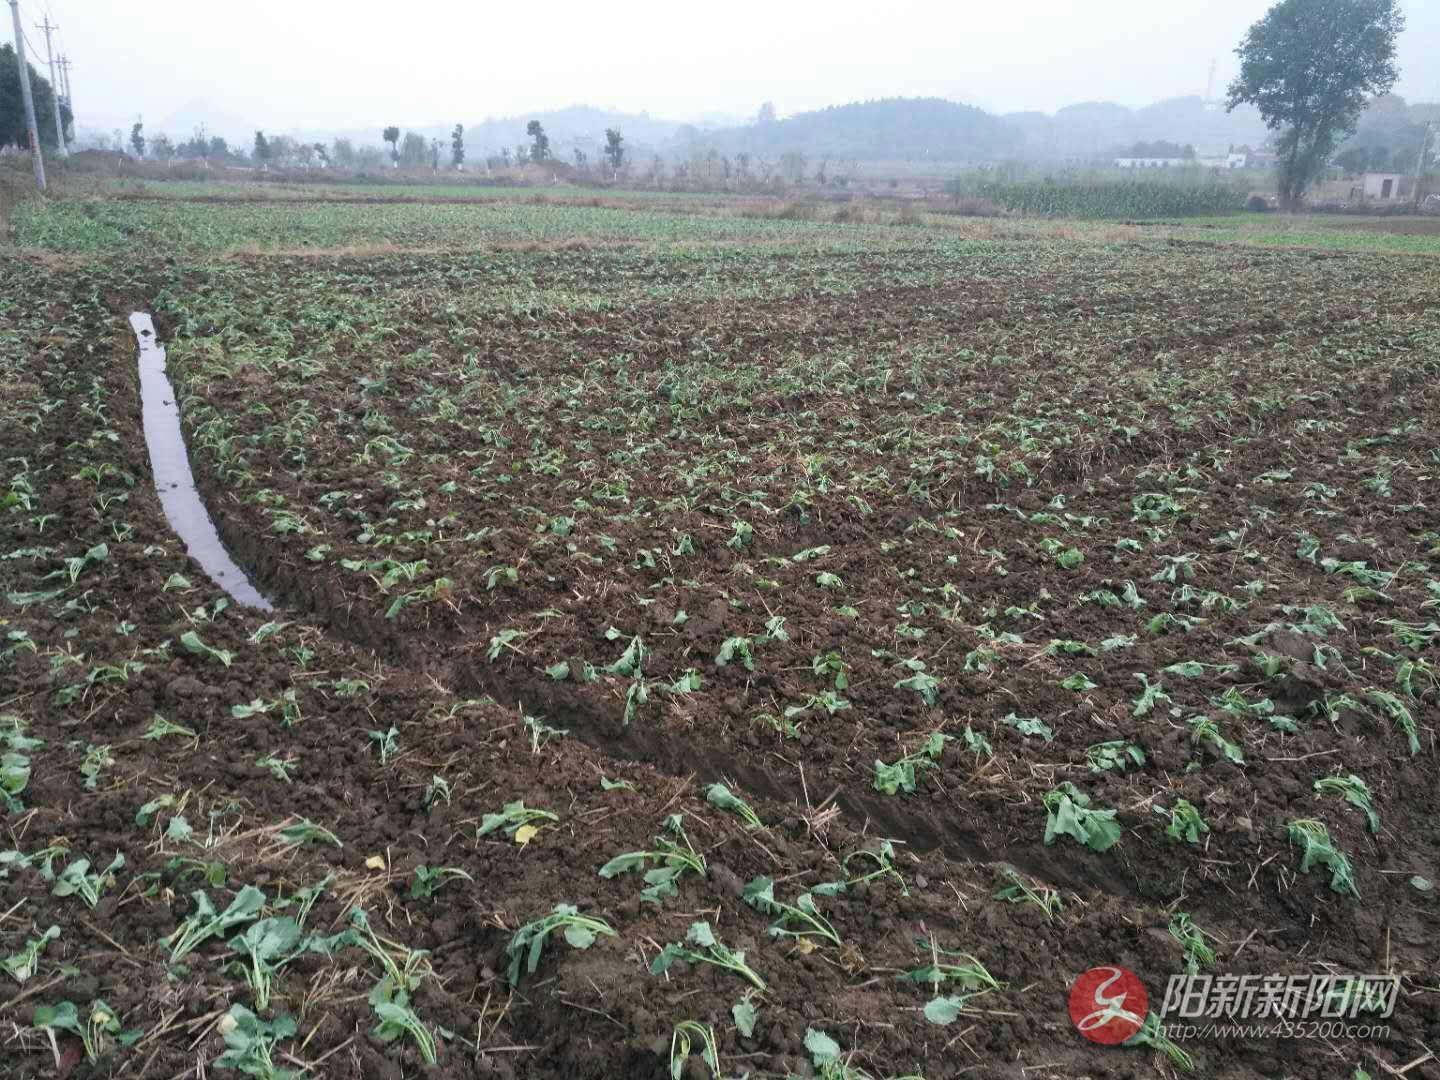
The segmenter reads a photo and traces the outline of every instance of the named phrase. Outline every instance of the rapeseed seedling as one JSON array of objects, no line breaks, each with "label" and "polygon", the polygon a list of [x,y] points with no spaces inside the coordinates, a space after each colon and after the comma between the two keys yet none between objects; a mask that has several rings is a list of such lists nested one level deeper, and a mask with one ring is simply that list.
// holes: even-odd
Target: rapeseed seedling
[{"label": "rapeseed seedling", "polygon": [[37,937],[29,939],[18,951],[0,960],[0,966],[18,983],[22,985],[38,971],[39,961],[50,942],[59,938],[62,930],[56,925],[52,925]]},{"label": "rapeseed seedling", "polygon": [[706,800],[712,805],[735,814],[744,821],[748,829],[753,830],[764,829],[764,824],[747,802],[734,793],[724,783],[716,782],[707,789]]},{"label": "rapeseed seedling", "polygon": [[1112,809],[1100,810],[1090,809],[1090,799],[1067,780],[1045,794],[1043,801],[1048,815],[1043,842],[1049,847],[1059,836],[1066,835],[1097,852],[1106,851],[1121,839],[1122,831],[1115,819],[1116,811]]},{"label": "rapeseed seedling", "polygon": [[1330,887],[1334,892],[1349,893],[1358,898],[1358,891],[1355,885],[1352,866],[1348,857],[1334,846],[1327,828],[1322,822],[1312,819],[1300,819],[1288,823],[1288,834],[1291,841],[1302,846],[1301,873],[1308,873],[1312,866],[1318,863],[1331,871]]},{"label": "rapeseed seedling", "polygon": [[1365,814],[1368,826],[1372,833],[1378,833],[1380,827],[1378,814],[1374,807],[1372,794],[1364,780],[1352,773],[1348,775],[1326,777],[1316,781],[1313,785],[1313,790],[1321,794],[1331,791],[1341,794],[1345,800],[1359,809]]},{"label": "rapeseed seedling", "polygon": [[704,963],[738,974],[763,994],[766,988],[765,980],[747,963],[744,951],[730,949],[718,940],[708,922],[698,921],[691,924],[683,941],[670,943],[655,957],[650,966],[651,974],[661,974],[668,970],[677,958],[692,964]]},{"label": "rapeseed seedling", "polygon": [[[1184,798],[1177,798],[1169,811],[1170,821],[1165,830],[1168,841],[1173,844],[1183,839],[1190,844],[1198,844],[1202,835],[1210,832],[1209,827],[1195,807]],[[1157,812],[1164,813],[1163,809],[1157,808]]]},{"label": "rapeseed seedling", "polygon": [[597,873],[603,878],[610,879],[620,874],[643,869],[645,886],[640,893],[642,901],[659,905],[664,899],[678,895],[676,883],[687,870],[702,878],[706,873],[706,859],[693,848],[679,814],[665,818],[664,827],[678,838],[678,843],[663,834],[655,837],[656,850],[635,851],[616,856],[604,864]]},{"label": "rapeseed seedling", "polygon": [[567,943],[577,949],[588,949],[599,935],[616,936],[614,930],[601,919],[580,915],[577,908],[572,905],[557,903],[550,915],[523,925],[516,931],[506,948],[508,958],[507,979],[512,987],[519,985],[522,970],[532,974],[536,971],[545,944],[551,932],[560,928]]},{"label": "rapeseed seedling", "polygon": [[559,822],[559,816],[548,811],[526,807],[523,799],[504,804],[500,813],[485,814],[477,832],[477,838],[485,836],[498,829],[502,830],[508,838],[514,839],[518,830],[535,822]]},{"label": "rapeseed seedling", "polygon": [[816,907],[810,893],[800,893],[793,904],[777,900],[774,894],[774,881],[767,877],[758,877],[745,886],[743,897],[748,904],[765,913],[779,915],[778,919],[767,931],[769,935],[801,938],[818,937],[839,946],[841,941],[833,926]]},{"label": "rapeseed seedling", "polygon": [[873,787],[877,790],[892,796],[902,790],[909,794],[915,793],[917,786],[917,770],[937,768],[949,737],[937,731],[931,734],[919,749],[903,756],[893,763],[888,764],[878,759],[874,762],[874,776]]}]

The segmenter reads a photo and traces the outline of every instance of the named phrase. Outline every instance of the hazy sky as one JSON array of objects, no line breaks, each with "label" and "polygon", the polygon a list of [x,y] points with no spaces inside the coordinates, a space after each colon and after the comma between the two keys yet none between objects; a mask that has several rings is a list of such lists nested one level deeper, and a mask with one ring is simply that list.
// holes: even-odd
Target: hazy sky
[{"label": "hazy sky", "polygon": [[[1235,70],[1234,48],[1247,26],[1266,11],[1270,0],[931,0],[738,0],[703,4],[649,0],[520,3],[465,0],[143,0],[20,0],[28,26],[50,10],[73,65],[73,90],[80,126],[110,129],[143,114],[150,132],[196,98],[244,122],[275,131],[463,122],[583,102],[687,120],[707,111],[748,115],[769,98],[781,114],[868,97],[939,95],[997,111],[1044,110],[1086,100],[1110,100],[1133,106],[1204,91],[1212,58],[1217,97]],[[1409,22],[1400,44],[1401,92],[1412,100],[1440,100],[1440,1],[1401,0]]]}]

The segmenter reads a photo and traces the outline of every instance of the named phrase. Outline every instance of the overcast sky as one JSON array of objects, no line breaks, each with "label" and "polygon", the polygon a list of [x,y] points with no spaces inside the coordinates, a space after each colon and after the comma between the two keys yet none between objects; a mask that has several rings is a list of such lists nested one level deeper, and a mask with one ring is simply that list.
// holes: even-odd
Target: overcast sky
[{"label": "overcast sky", "polygon": [[[657,0],[516,2],[332,0],[20,0],[28,26],[49,10],[61,27],[60,42],[73,62],[73,91],[80,127],[112,128],[143,116],[151,134],[187,103],[199,100],[246,123],[274,131],[461,123],[582,102],[686,120],[707,113],[753,114],[760,102],[773,99],[780,114],[871,97],[938,95],[996,111],[1043,110],[1087,100],[1109,100],[1132,106],[1205,91],[1212,58],[1216,97],[1237,69],[1233,49],[1246,28],[1269,8],[1268,0],[930,0],[739,0],[701,4]],[[1398,91],[1412,100],[1440,100],[1440,0],[1401,0],[1409,24],[1399,46],[1402,76]],[[44,49],[38,30],[28,36]]]}]

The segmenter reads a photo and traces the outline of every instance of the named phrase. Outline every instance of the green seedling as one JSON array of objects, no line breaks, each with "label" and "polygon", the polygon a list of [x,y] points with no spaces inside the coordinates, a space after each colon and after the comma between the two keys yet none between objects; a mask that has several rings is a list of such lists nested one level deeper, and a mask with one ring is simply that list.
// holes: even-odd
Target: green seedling
[{"label": "green seedling", "polygon": [[298,766],[298,759],[293,756],[282,759],[272,756],[257,759],[255,763],[257,767],[268,770],[272,778],[288,784],[291,780],[291,772]]},{"label": "green seedling", "polygon": [[336,874],[330,873],[313,885],[295,890],[288,899],[278,900],[274,906],[276,910],[284,910],[298,905],[294,919],[303,928],[314,905],[336,879]]},{"label": "green seedling", "polygon": [[753,1036],[758,1021],[759,1013],[758,1009],[751,1000],[754,995],[755,991],[747,991],[743,999],[732,1006],[731,1014],[740,1035],[745,1038],[749,1038]]},{"label": "green seedling", "polygon": [[424,1064],[436,1065],[438,1050],[436,1038],[407,1004],[396,1001],[381,1001],[371,1003],[379,1022],[371,1033],[382,1042],[389,1043],[408,1035],[412,1038]]},{"label": "green seedling", "polygon": [[1322,822],[1312,819],[1301,819],[1288,823],[1288,834],[1291,842],[1302,845],[1301,873],[1308,873],[1313,865],[1319,863],[1331,871],[1330,888],[1335,892],[1352,894],[1358,898],[1359,894],[1354,882],[1352,865],[1348,857],[1334,846],[1327,828]]},{"label": "green seedling", "polygon": [[1418,727],[1413,715],[1408,707],[1398,696],[1388,691],[1373,689],[1368,691],[1366,696],[1380,707],[1386,716],[1402,730],[1406,737],[1408,749],[1411,756],[1418,754],[1420,749]]},{"label": "green seedling", "polygon": [[917,770],[937,768],[949,737],[937,731],[931,734],[919,749],[902,757],[890,765],[876,758],[874,765],[874,789],[889,795],[895,795],[901,790],[912,795],[917,789]]},{"label": "green seedling", "polygon": [[1018,731],[1024,736],[1040,737],[1047,742],[1053,741],[1054,733],[1050,726],[1035,718],[1020,717],[1013,712],[1002,718],[1002,723]]},{"label": "green seedling", "polygon": [[378,1001],[397,1001],[402,1004],[408,1000],[408,995],[431,970],[428,951],[411,949],[400,943],[382,941],[375,932],[369,918],[362,909],[355,907],[349,913],[350,927],[345,940],[361,948],[380,964],[383,974],[370,996],[372,1004]]},{"label": "green seedling", "polygon": [[616,936],[615,932],[604,920],[580,915],[573,905],[558,903],[550,915],[523,925],[516,931],[506,948],[509,959],[507,977],[511,987],[519,985],[523,967],[525,972],[532,974],[536,971],[545,944],[552,931],[561,928],[568,944],[577,949],[588,949],[596,939],[597,935]]},{"label": "green seedling", "polygon": [[938,693],[940,681],[923,670],[924,665],[919,660],[912,660],[906,663],[910,665],[919,665],[922,670],[915,670],[914,674],[907,678],[899,680],[894,684],[895,688],[911,690],[920,695],[925,704],[933,706],[938,703]]},{"label": "green seedling", "polygon": [[747,964],[744,952],[731,950],[717,940],[708,922],[700,921],[691,924],[683,942],[673,942],[665,947],[650,964],[651,974],[661,974],[668,970],[676,959],[682,959],[692,964],[706,963],[734,973],[745,979],[761,993],[766,989],[766,984],[756,971]]},{"label": "green seedling", "polygon": [[110,746],[103,744],[89,744],[78,768],[84,779],[84,785],[87,790],[95,790],[104,770],[114,765],[114,759]]},{"label": "green seedling", "polygon": [[874,864],[875,868],[859,876],[837,884],[843,886],[832,892],[822,885],[817,885],[813,891],[821,895],[833,895],[846,891],[849,887],[892,876],[903,894],[909,896],[907,884],[894,862],[896,855],[893,841],[883,838],[876,850],[862,848],[852,852],[842,860],[842,867],[848,874],[851,861],[868,861]]},{"label": "green seedling", "polygon": [[787,707],[784,711],[785,720],[793,720],[813,711],[823,711],[827,716],[834,717],[838,712],[850,709],[851,703],[834,692],[828,690],[808,696],[802,704]]},{"label": "green seedling", "polygon": [[968,751],[975,753],[978,759],[983,758],[988,760],[994,756],[993,746],[985,735],[973,731],[967,723],[965,730],[961,735]]},{"label": "green seedling", "polygon": [[522,723],[526,730],[530,740],[532,754],[537,754],[551,739],[569,735],[569,730],[556,728],[544,723],[542,718],[522,714]]},{"label": "green seedling", "polygon": [[[929,956],[929,963],[907,971],[897,976],[900,980],[919,983],[927,986],[938,987],[948,982],[958,983],[963,989],[972,992],[1001,989],[1002,985],[975,956],[968,953],[947,950],[940,948],[935,938],[916,938],[916,942]],[[950,957],[965,962],[959,963],[947,962]]]},{"label": "green seedling", "polygon": [[707,802],[716,807],[733,813],[744,821],[748,829],[752,831],[764,829],[763,823],[750,806],[721,782],[715,782],[707,790]]},{"label": "green seedling", "polygon": [[194,654],[209,656],[221,663],[227,670],[233,664],[234,654],[228,651],[215,649],[206,644],[195,631],[191,630],[181,635],[180,642],[188,651]]},{"label": "green seedling", "polygon": [[692,1048],[692,1036],[700,1039],[702,1046],[700,1057],[716,1080],[721,1080],[722,1075],[714,1029],[693,1020],[684,1020],[673,1028],[670,1056],[670,1080],[681,1080]]},{"label": "green seedling", "polygon": [[383,768],[398,751],[398,738],[400,733],[397,727],[391,726],[387,731],[371,730],[367,733],[369,739],[375,744],[379,754],[380,764]]},{"label": "green seedling", "polygon": [[731,637],[723,641],[715,660],[716,667],[725,667],[738,657],[746,671],[753,672],[755,668],[752,648],[754,643],[747,637]]},{"label": "green seedling", "polygon": [[627,677],[642,675],[644,662],[650,653],[640,636],[632,637],[625,650],[619,658],[605,669],[607,673]]},{"label": "green seedling", "polygon": [[1107,850],[1120,840],[1123,831],[1115,820],[1116,810],[1093,810],[1089,808],[1089,798],[1067,780],[1045,794],[1043,802],[1048,814],[1043,842],[1049,847],[1060,835],[1067,835],[1098,853]]},{"label": "green seedling", "polygon": [[140,738],[147,741],[158,741],[168,736],[177,736],[198,742],[198,737],[192,729],[171,722],[156,713],[152,719],[151,725]]},{"label": "green seedling", "polygon": [[1353,773],[1343,777],[1339,776],[1326,777],[1316,781],[1313,786],[1314,791],[1321,794],[1332,791],[1342,794],[1346,801],[1359,809],[1365,814],[1369,828],[1372,833],[1379,833],[1380,824],[1378,812],[1374,808],[1373,797],[1365,781]]},{"label": "green seedling", "polygon": [[[24,807],[19,798],[28,785],[32,774],[31,759],[23,753],[7,752],[0,756],[0,796],[3,796],[7,812],[13,814],[23,811]],[[38,742],[38,740],[27,740],[27,742]]]},{"label": "green seedling", "polygon": [[1150,1011],[1139,1030],[1122,1044],[1128,1046],[1148,1046],[1162,1053],[1181,1071],[1189,1072],[1194,1070],[1194,1059],[1186,1051],[1171,1040],[1166,1034],[1157,1014]]},{"label": "green seedling", "polygon": [[433,774],[422,796],[422,804],[427,813],[431,812],[437,804],[443,803],[448,806],[451,802],[451,790],[448,781],[438,774]]},{"label": "green seedling", "polygon": [[344,699],[354,699],[370,693],[371,689],[371,684],[365,680],[353,678],[338,678],[333,681],[331,685],[337,697]]},{"label": "green seedling", "polygon": [[51,893],[59,898],[78,894],[92,910],[97,906],[106,885],[114,885],[114,873],[125,865],[124,855],[118,852],[106,868],[98,873],[90,873],[91,865],[89,859],[80,859],[70,863],[57,875]]},{"label": "green seedling", "polygon": [[234,965],[252,991],[255,1008],[263,1013],[268,1009],[273,982],[283,966],[305,952],[302,926],[290,917],[272,917],[255,922],[229,941],[230,948],[248,958]]},{"label": "green seedling", "polygon": [[1196,717],[1189,720],[1192,730],[1192,744],[1207,743],[1217,752],[1236,765],[1244,766],[1245,762],[1241,748],[1224,737],[1215,721],[1208,717]]},{"label": "green seedling", "polygon": [[1097,774],[1111,771],[1122,773],[1131,767],[1142,767],[1146,762],[1146,756],[1140,746],[1121,740],[1092,744],[1086,751],[1086,758],[1092,773]]},{"label": "green seedling", "polygon": [[1006,867],[1003,874],[1011,883],[1003,886],[995,893],[993,898],[1014,904],[1029,903],[1039,908],[1045,915],[1048,922],[1053,922],[1054,918],[1063,908],[1060,896],[1056,891],[1042,885],[1025,881],[1015,870]]},{"label": "green seedling", "polygon": [[501,630],[498,634],[490,639],[486,655],[488,661],[492,663],[498,660],[503,650],[508,649],[518,653],[518,649],[514,646],[514,642],[524,637],[524,633],[518,629],[506,628]]},{"label": "green seedling", "polygon": [[758,877],[744,886],[743,899],[761,912],[780,916],[767,930],[768,935],[780,937],[811,938],[818,937],[840,947],[841,941],[835,929],[815,905],[812,895],[808,892],[799,894],[793,904],[777,900],[774,894],[774,880],[767,877]]},{"label": "green seedling", "polygon": [[833,675],[833,689],[838,692],[844,692],[849,687],[849,667],[838,652],[831,651],[824,654],[819,654],[813,657],[811,663],[813,673],[823,679]]},{"label": "green seedling", "polygon": [[0,964],[9,975],[22,985],[37,972],[40,958],[50,942],[60,937],[61,932],[59,926],[53,925],[37,937],[29,940],[16,952],[4,958]]},{"label": "green seedling", "polygon": [[293,1037],[297,1029],[294,1020],[288,1015],[283,1015],[270,1022],[263,1021],[242,1005],[234,1004],[218,1026],[227,1049],[213,1064],[220,1069],[233,1069],[258,1080],[300,1080],[301,1072],[276,1066],[273,1058],[275,1047],[281,1039]]},{"label": "green seedling", "polygon": [[[35,1009],[32,1021],[33,1027],[45,1031],[55,1051],[55,1031],[67,1031],[81,1039],[88,1063],[94,1065],[105,1054],[111,1041],[117,1041],[124,1045],[132,1045],[142,1034],[138,1031],[122,1033],[118,1015],[104,1000],[96,999],[91,1003],[82,1023],[79,1010],[73,1002],[63,1001],[53,1006],[40,1006]],[[60,1057],[57,1051],[57,1066]]]},{"label": "green seedling", "polygon": [[627,690],[625,706],[622,717],[623,726],[627,728],[637,714],[640,707],[649,701],[649,688],[642,677],[636,676],[631,682]]},{"label": "green seedling", "polygon": [[503,830],[507,837],[514,839],[518,830],[534,822],[559,822],[559,816],[550,812],[526,807],[522,799],[504,805],[500,813],[484,814],[476,838],[485,836],[498,829]]},{"label": "green seedling", "polygon": [[673,696],[681,696],[690,694],[698,691],[702,688],[703,680],[700,672],[692,667],[682,673],[679,678],[672,682],[660,684],[663,690]]},{"label": "green seedling", "polygon": [[290,848],[307,846],[317,840],[341,849],[344,845],[334,832],[306,818],[279,829],[277,833],[282,848]]},{"label": "green seedling", "polygon": [[474,881],[470,874],[460,869],[451,867],[439,867],[431,868],[421,864],[416,866],[410,892],[412,899],[430,899],[445,885],[453,881]]},{"label": "green seedling", "polygon": [[1142,683],[1142,693],[1136,700],[1132,716],[1147,716],[1161,702],[1172,702],[1171,698],[1164,692],[1162,684],[1158,681],[1152,684],[1144,673],[1136,673],[1134,677]]},{"label": "green seedling", "polygon": [[1206,935],[1193,921],[1190,915],[1184,912],[1176,912],[1172,917],[1169,926],[1169,933],[1174,940],[1180,944],[1186,955],[1187,970],[1190,975],[1196,975],[1202,970],[1214,965],[1216,958],[1215,951],[1206,943]]},{"label": "green seedling", "polygon": [[[1170,809],[1170,821],[1165,830],[1167,838],[1172,845],[1182,839],[1189,844],[1198,844],[1202,835],[1209,833],[1210,829],[1197,809],[1189,802],[1182,798],[1178,798]],[[1165,812],[1157,807],[1157,812]]]},{"label": "green seedling", "polygon": [[706,874],[706,860],[693,847],[683,826],[681,816],[677,814],[666,817],[663,826],[679,838],[680,844],[663,835],[657,835],[654,839],[656,850],[636,851],[619,855],[607,862],[598,872],[602,878],[610,879],[620,874],[638,870],[645,870],[644,878],[646,885],[640,892],[641,901],[659,905],[666,898],[678,895],[676,882],[688,870],[701,877]]},{"label": "green seedling", "polygon": [[265,903],[265,895],[259,889],[247,885],[239,891],[225,911],[217,913],[204,890],[197,890],[192,895],[194,910],[165,941],[171,946],[170,963],[178,963],[211,937],[221,936],[233,927],[252,921],[258,916]]}]

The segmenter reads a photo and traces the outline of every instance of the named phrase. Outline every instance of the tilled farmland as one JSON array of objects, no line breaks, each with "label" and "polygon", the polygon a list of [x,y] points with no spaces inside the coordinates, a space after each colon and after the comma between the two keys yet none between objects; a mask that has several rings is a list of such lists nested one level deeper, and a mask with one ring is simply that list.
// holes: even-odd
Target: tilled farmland
[{"label": "tilled farmland", "polygon": [[[1440,1030],[1434,939],[1440,855],[1434,716],[1440,696],[1440,297],[1425,257],[1123,239],[979,239],[918,227],[671,216],[603,207],[447,207],[463,242],[385,210],[382,251],[239,252],[257,207],[99,203],[83,229],[136,242],[52,243],[67,254],[4,252],[0,332],[5,482],[0,737],[6,744],[0,1057],[14,1076],[749,1076],[899,1077],[1214,1076],[1428,1075]],[[1399,998],[1372,1035],[1171,1040],[1157,1021],[1168,978],[1184,973],[1399,978]],[[152,483],[129,314],[153,312],[199,491],[222,539],[275,611],[233,603],[176,540]],[[1066,1004],[1077,975],[1107,963],[1135,972],[1151,996],[1148,1023],[1123,1047],[1082,1038]],[[285,209],[355,245],[371,206]],[[163,258],[130,232],[139,213],[206,239]]]}]

